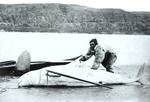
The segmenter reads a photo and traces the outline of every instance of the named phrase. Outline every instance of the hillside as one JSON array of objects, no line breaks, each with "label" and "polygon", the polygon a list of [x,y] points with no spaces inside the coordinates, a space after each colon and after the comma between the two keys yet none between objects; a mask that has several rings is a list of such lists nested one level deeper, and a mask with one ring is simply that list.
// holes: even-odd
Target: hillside
[{"label": "hillside", "polygon": [[114,34],[112,33],[125,34],[150,34],[150,12],[144,13],[146,12],[129,12],[119,9],[99,9],[91,8],[83,6],[76,5],[56,4],[19,4],[7,5],[1,4],[0,7],[0,30],[5,31],[29,32],[45,32],[74,33],[96,33],[98,34],[103,33]]}]

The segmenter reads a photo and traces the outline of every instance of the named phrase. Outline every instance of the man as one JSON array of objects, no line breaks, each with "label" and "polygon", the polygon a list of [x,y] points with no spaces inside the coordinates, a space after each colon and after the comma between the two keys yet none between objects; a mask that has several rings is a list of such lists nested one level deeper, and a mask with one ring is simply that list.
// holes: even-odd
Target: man
[{"label": "man", "polygon": [[92,69],[96,69],[95,70],[99,68],[100,64],[102,64],[106,69],[108,71],[113,73],[112,65],[113,65],[117,58],[116,53],[115,53],[111,50],[106,50],[106,51],[99,45],[98,44],[97,39],[93,39],[88,43],[90,43],[90,47],[87,53],[79,59],[80,63],[81,61],[85,61],[92,57],[94,54],[95,58],[94,63],[93,62]]}]

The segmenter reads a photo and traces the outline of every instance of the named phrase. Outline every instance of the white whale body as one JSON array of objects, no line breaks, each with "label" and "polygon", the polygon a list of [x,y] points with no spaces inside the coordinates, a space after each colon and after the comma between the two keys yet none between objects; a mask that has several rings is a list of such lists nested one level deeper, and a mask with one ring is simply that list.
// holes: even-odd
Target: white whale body
[{"label": "white whale body", "polygon": [[[77,60],[67,65],[58,66],[48,67],[44,68],[39,70],[31,71],[21,76],[18,80],[18,85],[19,87],[28,86],[52,86],[57,85],[57,86],[61,85],[70,86],[93,86],[94,84],[88,82],[92,82],[97,84],[101,83],[102,84],[126,84],[139,81],[143,73],[144,67],[144,65],[140,68],[138,73],[135,77],[131,78],[125,77],[118,74],[107,72],[103,66],[101,65],[99,69],[97,70],[90,69],[92,64],[87,64],[90,62],[80,63],[77,58]],[[62,74],[64,74],[63,75],[55,74],[48,71],[56,72]],[[67,76],[71,76],[72,77],[76,79],[74,79],[66,77]],[[82,80],[86,80],[87,82],[82,81]],[[81,80],[76,80],[78,79],[83,79]]]}]

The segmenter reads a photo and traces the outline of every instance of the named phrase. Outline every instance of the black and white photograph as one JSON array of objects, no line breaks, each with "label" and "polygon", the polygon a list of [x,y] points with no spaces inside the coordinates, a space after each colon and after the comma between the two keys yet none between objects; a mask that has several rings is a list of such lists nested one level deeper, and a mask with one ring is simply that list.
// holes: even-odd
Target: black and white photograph
[{"label": "black and white photograph", "polygon": [[0,102],[150,102],[150,26],[150,8],[148,0],[21,0],[0,0]]}]

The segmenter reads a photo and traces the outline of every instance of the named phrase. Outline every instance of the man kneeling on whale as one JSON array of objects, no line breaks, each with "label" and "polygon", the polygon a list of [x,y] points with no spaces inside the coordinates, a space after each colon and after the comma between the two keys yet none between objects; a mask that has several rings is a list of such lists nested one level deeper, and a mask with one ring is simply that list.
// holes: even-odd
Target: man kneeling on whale
[{"label": "man kneeling on whale", "polygon": [[116,60],[117,58],[116,53],[112,50],[108,49],[110,50],[104,50],[98,43],[97,39],[92,39],[91,41],[90,39],[89,45],[90,43],[90,47],[87,53],[79,59],[80,63],[81,61],[85,61],[92,57],[94,55],[95,57],[94,62],[91,69],[94,69],[95,70],[99,68],[100,64],[102,64],[106,69],[106,71],[111,72],[113,73],[113,69],[112,66]]}]

